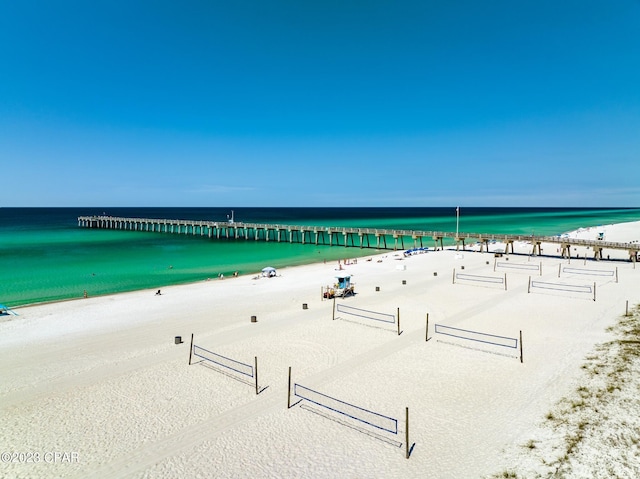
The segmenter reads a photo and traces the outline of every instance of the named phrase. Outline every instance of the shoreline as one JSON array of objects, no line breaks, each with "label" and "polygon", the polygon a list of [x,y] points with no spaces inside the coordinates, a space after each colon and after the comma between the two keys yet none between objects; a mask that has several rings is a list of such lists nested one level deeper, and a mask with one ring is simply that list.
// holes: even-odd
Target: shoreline
[{"label": "shoreline", "polygon": [[[607,225],[589,226],[583,227],[560,234],[564,236],[573,237],[589,235],[588,239],[597,239],[597,231],[609,228],[632,227],[636,224],[640,225],[640,220],[621,223],[615,223]],[[208,278],[192,281],[180,282],[151,287],[137,288],[117,291],[96,295],[90,297],[102,297],[141,291],[159,289],[176,286],[186,286],[199,283],[219,280],[219,278]],[[81,296],[76,297],[64,298],[28,303],[23,303],[11,307],[12,309],[86,299]],[[526,248],[521,246],[520,251],[504,255],[543,257],[562,259],[559,250],[555,254],[545,254],[535,255],[526,252]],[[351,259],[401,253],[406,250],[383,250],[374,249],[372,253],[346,258]],[[618,261],[624,263],[633,263],[624,252],[616,250],[614,257],[601,260],[602,261]],[[321,263],[319,260],[277,268],[281,270],[312,265]],[[459,252],[477,252],[477,247],[469,243],[464,251]],[[640,243],[640,234],[638,238],[626,242],[614,241],[623,244],[635,244]],[[241,274],[237,277],[243,277],[260,274],[260,270],[256,272]],[[504,243],[496,243],[491,245],[493,249],[504,247]],[[444,250],[456,250],[455,245],[445,245]],[[579,251],[584,251],[583,258],[575,258],[576,260],[584,258],[589,250],[588,248],[583,248]],[[433,247],[425,247],[431,254],[438,251]],[[544,249],[553,249],[554,245],[547,243]],[[232,275],[224,276],[224,280],[233,279]],[[594,261],[594,258],[585,258],[589,261]]]},{"label": "shoreline", "polygon": [[[11,309],[25,308],[36,306],[83,300],[91,298],[98,298],[144,291],[151,291],[175,287],[181,287],[203,283],[231,280],[250,276],[261,275],[261,270],[256,272],[240,274],[235,277],[231,274],[222,279],[214,277],[192,281],[174,283],[161,285],[160,287],[148,287],[117,291],[101,294],[87,296],[86,298],[82,296],[49,300],[37,302],[20,304],[16,306],[11,306]],[[279,271],[285,271],[294,268],[305,267],[320,264],[327,264],[326,261],[316,261],[308,263],[296,264],[276,269]],[[352,261],[359,258],[374,257],[388,254],[389,252],[398,253],[401,251],[385,250],[385,252],[378,252],[361,256],[346,258],[348,260]],[[331,260],[332,263],[338,260]]]}]

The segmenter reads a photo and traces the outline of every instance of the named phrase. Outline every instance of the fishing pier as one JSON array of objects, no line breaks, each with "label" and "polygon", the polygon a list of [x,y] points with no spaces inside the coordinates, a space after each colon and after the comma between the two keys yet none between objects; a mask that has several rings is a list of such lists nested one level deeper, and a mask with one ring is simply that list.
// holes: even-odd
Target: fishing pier
[{"label": "fishing pier", "polygon": [[241,239],[245,240],[283,242],[320,245],[394,250],[423,247],[425,242],[429,243],[433,242],[435,249],[444,248],[444,238],[454,240],[457,249],[465,249],[467,242],[480,243],[480,251],[489,251],[489,245],[498,242],[505,244],[504,253],[513,252],[513,242],[526,242],[532,245],[532,254],[542,254],[541,243],[557,244],[563,257],[569,257],[571,246],[581,246],[591,248],[594,253],[594,259],[602,259],[604,249],[627,250],[631,261],[637,261],[640,244],[609,242],[601,240],[590,240],[552,236],[544,236],[426,231],[339,227],[268,224],[235,222],[231,221],[223,222],[199,220],[160,219],[116,217],[104,215],[100,216],[78,216],[78,226],[88,228],[207,236],[211,239]]}]

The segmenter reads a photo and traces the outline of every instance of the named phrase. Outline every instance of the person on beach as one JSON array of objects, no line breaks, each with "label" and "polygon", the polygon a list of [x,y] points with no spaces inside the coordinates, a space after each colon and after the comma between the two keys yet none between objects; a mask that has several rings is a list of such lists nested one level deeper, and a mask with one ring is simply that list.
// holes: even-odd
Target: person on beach
[{"label": "person on beach", "polygon": [[161,290],[159,290],[161,289],[157,290],[156,295],[161,295]]}]

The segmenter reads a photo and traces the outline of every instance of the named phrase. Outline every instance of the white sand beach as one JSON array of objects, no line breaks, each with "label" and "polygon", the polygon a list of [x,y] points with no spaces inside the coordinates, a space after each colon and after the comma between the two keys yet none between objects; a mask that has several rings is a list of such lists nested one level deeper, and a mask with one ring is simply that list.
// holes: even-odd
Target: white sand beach
[{"label": "white sand beach", "polygon": [[[628,261],[628,251],[605,250],[610,260],[578,260],[591,252],[583,247],[573,250],[570,262],[555,254],[557,246],[545,243],[542,256],[530,256],[532,245],[521,242],[509,256],[449,249],[404,257],[402,252],[387,252],[343,266],[356,284],[356,296],[336,299],[336,304],[393,316],[400,312],[400,336],[396,325],[341,311],[333,314],[333,301],[321,298],[321,288],[334,282],[338,264],[316,264],[279,270],[276,278],[249,276],[162,288],[161,296],[150,290],[19,308],[13,315],[0,317],[0,411],[1,477],[19,478],[399,478],[549,477],[559,469],[568,477],[639,477],[638,356],[625,366],[637,372],[608,395],[600,395],[602,421],[585,422],[586,393],[606,386],[607,368],[618,355],[600,346],[614,340],[620,318],[640,302],[640,267]],[[293,395],[287,408],[289,367],[293,383],[397,421],[397,431],[385,431]],[[196,357],[189,366],[191,333],[199,347],[252,366],[257,357],[259,395],[251,378]],[[580,229],[568,237],[596,239],[601,232],[607,242],[639,242],[640,222]],[[566,451],[574,419],[583,437]],[[406,458],[406,408],[409,412],[410,458]],[[577,391],[583,391],[582,401],[572,401]],[[462,330],[459,337],[441,333]],[[360,411],[343,407],[355,417]],[[596,362],[603,374],[593,374]]]}]

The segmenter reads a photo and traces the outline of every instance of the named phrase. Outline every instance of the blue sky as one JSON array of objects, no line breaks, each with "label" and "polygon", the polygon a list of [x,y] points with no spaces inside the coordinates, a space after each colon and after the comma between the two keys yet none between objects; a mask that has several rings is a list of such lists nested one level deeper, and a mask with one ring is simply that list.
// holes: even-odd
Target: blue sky
[{"label": "blue sky", "polygon": [[640,207],[640,0],[522,1],[215,1],[65,1],[0,0],[0,161],[4,181],[0,206],[628,206]]}]

